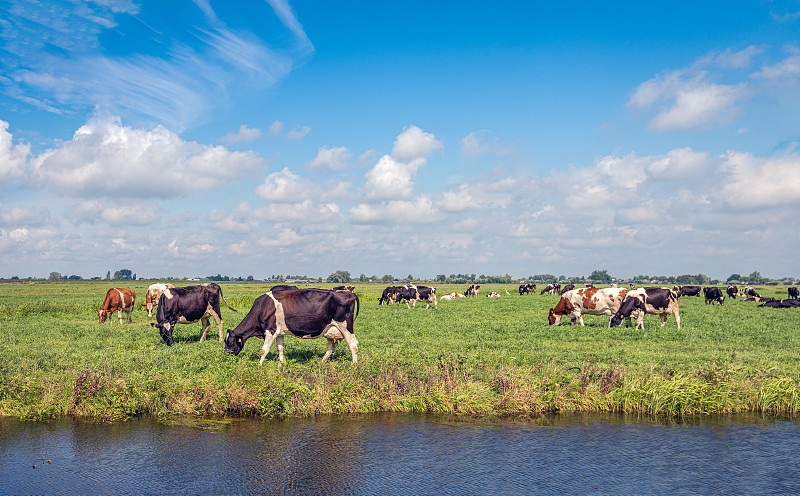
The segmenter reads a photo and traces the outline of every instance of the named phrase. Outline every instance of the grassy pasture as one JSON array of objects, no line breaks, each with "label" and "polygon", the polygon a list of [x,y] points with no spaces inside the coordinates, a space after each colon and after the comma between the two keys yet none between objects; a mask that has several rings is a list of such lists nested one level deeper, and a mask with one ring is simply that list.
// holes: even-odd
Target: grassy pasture
[{"label": "grassy pasture", "polygon": [[[587,326],[547,325],[547,310],[558,302],[558,296],[518,295],[516,285],[481,285],[481,297],[439,302],[438,310],[377,305],[384,284],[355,284],[361,305],[355,328],[360,344],[359,364],[351,365],[349,348],[340,343],[329,364],[320,363],[326,341],[285,338],[285,367],[278,366],[275,346],[259,368],[257,356],[264,340],[250,339],[238,357],[224,353],[213,322],[207,342],[199,343],[200,323],[176,326],[174,347],[166,347],[141,306],[133,314],[133,324],[120,325],[115,314],[111,323],[98,324],[96,313],[111,282],[81,282],[0,285],[0,414],[41,420],[67,414],[109,421],[140,414],[218,416],[260,415],[272,416],[389,411],[433,412],[472,415],[529,416],[556,411],[617,411],[650,414],[687,414],[750,411],[792,414],[800,409],[800,310],[757,308],[758,303],[727,299],[724,306],[706,306],[702,297],[684,297],[681,306],[682,328],[678,330],[672,317],[662,329],[657,316],[646,316],[644,331],[622,326],[609,330],[605,316],[584,316]],[[239,313],[221,307],[226,329],[235,327],[269,286],[262,283],[222,283],[223,295]],[[147,281],[122,284],[136,291],[138,302],[143,304]],[[785,287],[757,287],[763,296],[786,297]],[[465,291],[465,285],[436,285],[438,294]],[[498,291],[502,298],[485,298],[490,291]]]}]

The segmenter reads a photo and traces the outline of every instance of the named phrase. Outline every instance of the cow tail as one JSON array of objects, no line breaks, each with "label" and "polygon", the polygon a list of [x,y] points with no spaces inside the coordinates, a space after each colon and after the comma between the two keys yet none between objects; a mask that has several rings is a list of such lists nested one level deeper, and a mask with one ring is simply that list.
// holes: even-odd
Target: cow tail
[{"label": "cow tail", "polygon": [[231,310],[238,313],[238,312],[235,308],[231,307],[225,299],[221,289],[220,287],[220,295],[222,298],[227,307]]},{"label": "cow tail", "polygon": [[358,316],[360,306],[360,302],[358,296],[354,293],[356,304],[356,310],[354,318],[354,321],[357,316]]}]

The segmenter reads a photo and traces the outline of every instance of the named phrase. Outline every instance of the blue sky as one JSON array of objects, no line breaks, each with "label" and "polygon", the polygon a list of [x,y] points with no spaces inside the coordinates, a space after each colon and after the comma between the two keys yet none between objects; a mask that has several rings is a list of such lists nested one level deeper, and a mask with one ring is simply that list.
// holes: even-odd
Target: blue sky
[{"label": "blue sky", "polygon": [[121,0],[46,2],[11,0],[0,5],[0,276],[45,276],[52,271],[89,277],[128,267],[142,277],[297,274],[323,277],[338,269],[357,274],[429,277],[444,273],[585,275],[600,268],[615,276],[702,273],[722,279],[733,273],[800,277],[793,248],[798,242],[800,195],[800,2],[674,2],[667,5],[641,3],[433,2],[145,1]]}]

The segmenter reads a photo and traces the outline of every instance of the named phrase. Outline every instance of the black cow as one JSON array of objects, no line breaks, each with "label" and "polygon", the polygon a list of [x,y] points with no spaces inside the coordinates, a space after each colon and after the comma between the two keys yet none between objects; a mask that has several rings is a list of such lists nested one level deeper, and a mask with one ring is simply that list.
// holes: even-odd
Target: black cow
[{"label": "black cow", "polygon": [[337,286],[332,288],[332,290],[338,290],[354,292],[355,288],[355,286],[351,285],[344,285],[342,286]]},{"label": "black cow", "polygon": [[536,285],[531,283],[526,283],[528,284],[523,284],[519,286],[519,293],[520,295],[529,294],[535,294],[536,289]]},{"label": "black cow", "polygon": [[800,307],[800,299],[794,298],[789,299],[771,300],[761,304],[759,307],[778,308],[795,308]]},{"label": "black cow", "polygon": [[734,299],[739,295],[738,287],[734,285],[729,285],[726,291],[728,296]]},{"label": "black cow", "polygon": [[800,298],[800,293],[798,290],[798,288],[793,286],[788,288],[788,295],[789,299],[796,299]]},{"label": "black cow", "polygon": [[672,289],[677,292],[678,292],[679,296],[695,296],[699,297],[701,290],[701,286],[676,286]]},{"label": "black cow", "polygon": [[263,363],[273,341],[277,342],[279,361],[284,363],[283,339],[286,334],[304,338],[312,338],[325,337],[328,341],[327,351],[321,360],[328,361],[338,341],[344,339],[350,348],[353,363],[357,363],[358,342],[354,334],[354,321],[359,309],[359,299],[354,292],[308,288],[265,293],[256,299],[250,311],[235,329],[226,331],[225,349],[237,355],[241,352],[247,339],[254,336],[263,337],[265,341],[260,353],[259,365]]},{"label": "black cow", "polygon": [[563,289],[563,290],[560,291],[559,294],[562,295],[568,291],[575,289],[575,285],[573,284],[566,284]]},{"label": "black cow", "polygon": [[720,288],[714,287],[704,287],[703,290],[706,304],[720,303],[718,305],[724,305],[724,297]]},{"label": "black cow", "polygon": [[168,346],[172,346],[174,342],[172,332],[173,327],[178,323],[191,323],[202,321],[202,331],[201,342],[205,340],[210,326],[210,317],[214,318],[219,330],[219,340],[223,341],[223,322],[220,309],[220,297],[230,310],[236,312],[237,310],[231,307],[224,298],[220,286],[214,283],[206,283],[201,285],[178,288],[169,288],[160,296],[156,316],[157,323],[151,323],[152,328],[158,328],[162,338]]},{"label": "black cow", "polygon": [[675,318],[678,329],[680,329],[679,302],[677,291],[667,288],[638,288],[627,293],[619,309],[611,319],[609,327],[620,326],[624,318],[630,327],[630,317],[634,316],[636,320],[636,328],[643,328],[643,320],[645,313],[658,314],[661,319],[661,326],[665,326],[667,315],[673,314]]},{"label": "black cow", "polygon": [[412,284],[408,284],[405,286],[399,287],[395,301],[399,303],[406,299],[406,306],[415,307],[417,301],[426,301],[426,309],[429,308],[431,302],[434,303],[435,308],[438,308],[438,303],[436,297],[436,287],[416,286]]},{"label": "black cow", "polygon": [[762,295],[758,294],[752,286],[746,286],[744,290],[744,295],[749,297],[760,298],[761,296]]},{"label": "black cow", "polygon": [[480,290],[480,285],[476,285],[472,284],[467,289],[464,294],[464,296],[473,296],[478,297]]},{"label": "black cow", "polygon": [[391,305],[396,298],[399,287],[389,286],[384,289],[381,297],[379,300],[379,306],[385,301],[387,302],[387,305]]}]

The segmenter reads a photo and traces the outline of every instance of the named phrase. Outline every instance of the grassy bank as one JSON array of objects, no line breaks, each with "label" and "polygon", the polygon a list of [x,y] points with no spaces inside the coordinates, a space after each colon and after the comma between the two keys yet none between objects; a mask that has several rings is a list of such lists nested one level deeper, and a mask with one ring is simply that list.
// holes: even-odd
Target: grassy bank
[{"label": "grassy bank", "polygon": [[[237,358],[223,352],[213,325],[207,342],[199,343],[200,324],[179,325],[175,331],[176,346],[166,347],[143,310],[134,311],[131,325],[98,324],[96,312],[110,284],[106,282],[0,284],[0,414],[30,419],[45,419],[68,414],[112,421],[137,414],[220,416],[258,415],[273,416],[386,411],[454,413],[469,415],[530,416],[559,411],[606,411],[654,414],[693,414],[749,411],[794,414],[800,409],[800,310],[758,308],[755,302],[727,301],[724,307],[704,305],[702,298],[684,297],[681,307],[682,327],[679,331],[671,318],[663,329],[655,316],[646,316],[645,329],[607,328],[606,317],[586,316],[587,326],[547,326],[547,310],[557,302],[558,296],[518,296],[516,286],[484,285],[481,292],[499,291],[499,300],[482,297],[440,302],[438,310],[377,305],[383,285],[356,285],[361,304],[355,330],[360,343],[359,364],[351,365],[348,347],[339,345],[330,363],[320,363],[326,341],[285,338],[286,366],[278,367],[274,346],[263,367],[258,367],[258,352],[264,341],[252,338]],[[240,313],[223,308],[226,328],[232,328],[247,314],[254,299],[269,288],[260,283],[222,283],[224,296]],[[761,295],[786,297],[783,287],[758,287]],[[128,283],[142,303],[147,282]],[[439,295],[466,287],[437,285]]]}]

